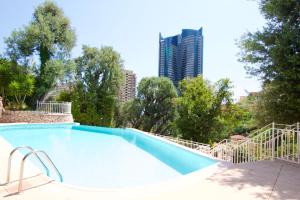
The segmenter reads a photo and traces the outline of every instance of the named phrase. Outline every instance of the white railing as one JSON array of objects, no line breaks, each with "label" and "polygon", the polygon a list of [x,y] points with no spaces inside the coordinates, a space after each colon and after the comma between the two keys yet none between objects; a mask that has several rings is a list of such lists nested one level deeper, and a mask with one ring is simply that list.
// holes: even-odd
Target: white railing
[{"label": "white railing", "polygon": [[277,129],[273,128],[275,129],[270,129],[243,143],[237,146],[233,151],[233,162],[235,163],[252,162],[262,160],[271,160],[278,159],[287,161],[291,162],[300,163],[299,154],[300,156],[299,147],[299,131],[292,130],[288,129]]},{"label": "white railing", "polygon": [[211,150],[211,152],[212,156],[222,160],[229,161],[233,160],[232,159],[231,156],[232,154],[230,153],[235,143],[229,140],[229,139],[225,139],[215,145],[214,146]]},{"label": "white railing", "polygon": [[266,130],[268,130],[272,128],[285,129],[296,129],[298,123],[295,123],[291,125],[286,124],[282,124],[276,123],[272,122],[274,123],[271,123],[257,130],[254,130],[256,131],[250,133],[248,137],[251,138],[257,135]]},{"label": "white railing", "polygon": [[227,140],[217,144],[212,150],[212,155],[220,159],[237,163],[252,162],[262,160],[272,160],[277,159],[300,164],[300,136],[299,123],[291,125],[278,124],[272,123],[271,126],[269,125],[250,135],[251,136],[241,143],[235,143]]},{"label": "white railing", "polygon": [[155,134],[155,135],[166,139],[181,145],[188,147],[192,149],[194,149],[206,154],[211,154],[211,149],[210,145],[193,141],[189,140],[186,140],[175,137],[162,135],[158,134]]},{"label": "white railing", "polygon": [[49,114],[71,114],[71,102],[39,102],[38,100],[37,104],[36,109],[37,112],[41,112]]},{"label": "white railing", "polygon": [[211,148],[210,145],[182,139],[170,136],[155,134],[158,136],[182,145],[199,151],[203,153],[208,154],[212,156],[221,160],[228,161],[234,163],[240,163],[253,162],[263,160],[276,160],[274,159],[282,160],[294,163],[300,164],[300,124],[296,123],[292,125],[280,124],[272,123],[254,132],[247,138],[243,140],[239,141],[232,141],[228,139],[225,139],[220,142],[216,144]]}]

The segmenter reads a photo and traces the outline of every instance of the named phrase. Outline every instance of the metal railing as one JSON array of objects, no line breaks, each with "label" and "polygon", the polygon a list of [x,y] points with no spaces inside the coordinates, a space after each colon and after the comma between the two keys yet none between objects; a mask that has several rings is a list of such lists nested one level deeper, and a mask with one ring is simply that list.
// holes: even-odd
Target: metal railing
[{"label": "metal railing", "polygon": [[19,150],[24,149],[29,151],[23,158],[21,164],[19,178],[18,192],[19,194],[22,190],[23,179],[25,163],[26,160],[29,156],[34,155],[46,170],[47,176],[49,176],[49,170],[39,155],[40,154],[42,154],[55,170],[61,182],[63,181],[63,179],[62,175],[59,171],[58,169],[50,158],[44,151],[36,150],[29,146],[19,146],[21,147],[17,147],[11,151],[9,155],[8,162],[7,173],[6,182],[2,184],[0,184],[1,187],[10,183],[11,169],[11,164],[13,155]]},{"label": "metal railing", "polygon": [[[34,149],[32,147],[28,146],[22,146],[18,147],[12,150],[10,153],[8,160],[7,173],[6,182],[2,184],[0,184],[0,186],[2,185],[6,185],[10,182],[11,170],[11,166],[12,158],[16,151],[17,153],[17,151],[22,149],[29,150],[30,152],[34,152]],[[49,170],[46,165],[42,162],[41,158],[40,158],[37,153],[36,156],[45,169],[46,171],[48,177],[49,175]]]},{"label": "metal railing", "polygon": [[233,147],[231,146],[235,145],[235,143],[228,139],[225,139],[215,145],[214,146],[211,150],[211,152],[212,156],[222,160],[229,161],[231,161],[232,160],[231,155],[231,151]]},{"label": "metal railing", "polygon": [[237,163],[252,162],[262,160],[272,160],[277,159],[300,164],[300,136],[299,123],[297,123],[292,125],[278,124],[273,123],[257,131],[244,141],[240,143],[235,143],[227,140],[217,144],[212,150],[212,155],[220,159]]},{"label": "metal railing", "polygon": [[60,179],[60,182],[63,182],[63,178],[61,173],[60,173],[58,169],[47,154],[43,151],[40,150],[36,151],[32,151],[26,154],[23,158],[21,164],[19,180],[18,191],[19,194],[22,190],[23,178],[25,163],[25,162],[28,157],[32,155],[35,155],[41,163],[42,163],[44,167],[45,165],[42,160],[38,157],[38,153],[41,153],[47,160],[55,170],[55,171]]},{"label": "metal railing", "polygon": [[263,132],[255,137],[252,138],[233,149],[233,162],[235,163],[252,162],[262,160],[271,160],[278,159],[296,163],[300,163],[299,154],[300,156],[299,147],[299,136],[300,132],[295,130],[287,129],[281,129],[273,128]]},{"label": "metal railing", "polygon": [[37,112],[41,112],[49,114],[71,114],[71,102],[40,102],[38,101],[36,106],[36,110]]},{"label": "metal railing", "polygon": [[229,139],[225,139],[216,144],[211,148],[210,145],[168,136],[156,134],[158,136],[190,148],[197,150],[201,152],[212,156],[221,160],[228,161],[234,163],[239,163],[252,162],[262,160],[272,160],[276,159],[290,162],[300,164],[300,124],[296,123],[291,125],[283,124],[278,124],[272,123],[260,129],[255,131],[246,138],[242,140],[238,141],[234,141]]},{"label": "metal railing", "polygon": [[157,136],[164,138],[168,140],[184,146],[188,147],[192,149],[194,149],[206,154],[211,154],[211,150],[210,145],[193,141],[189,140],[186,140],[170,136],[161,135],[159,134],[154,134]]}]

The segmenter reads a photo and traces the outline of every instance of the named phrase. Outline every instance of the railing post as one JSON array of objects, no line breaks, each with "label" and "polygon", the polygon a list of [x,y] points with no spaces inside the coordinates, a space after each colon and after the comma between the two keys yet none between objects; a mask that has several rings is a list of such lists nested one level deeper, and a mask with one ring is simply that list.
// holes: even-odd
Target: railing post
[{"label": "railing post", "polygon": [[274,136],[275,132],[275,124],[276,123],[272,122],[272,141],[271,139],[272,143],[272,160],[274,160],[275,154],[275,134]]},{"label": "railing post", "polygon": [[298,148],[297,147],[298,151],[298,162],[300,165],[300,139],[299,126],[299,122],[297,122],[297,128],[296,126],[297,134],[297,146]]},{"label": "railing post", "polygon": [[[246,148],[247,150],[247,162],[250,162],[250,156],[251,158],[250,151],[250,147],[251,149],[250,144],[250,143],[248,140]],[[250,139],[250,141],[251,141],[251,140]]]}]

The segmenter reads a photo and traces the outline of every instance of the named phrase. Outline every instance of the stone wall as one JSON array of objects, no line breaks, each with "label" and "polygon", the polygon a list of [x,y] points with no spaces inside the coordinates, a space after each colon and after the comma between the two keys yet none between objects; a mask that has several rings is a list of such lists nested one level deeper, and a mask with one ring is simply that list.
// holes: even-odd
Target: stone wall
[{"label": "stone wall", "polygon": [[2,118],[0,118],[0,123],[23,123],[21,122],[28,123],[70,123],[74,122],[72,114],[48,114],[31,111],[8,111],[8,110],[3,113],[2,114]]}]

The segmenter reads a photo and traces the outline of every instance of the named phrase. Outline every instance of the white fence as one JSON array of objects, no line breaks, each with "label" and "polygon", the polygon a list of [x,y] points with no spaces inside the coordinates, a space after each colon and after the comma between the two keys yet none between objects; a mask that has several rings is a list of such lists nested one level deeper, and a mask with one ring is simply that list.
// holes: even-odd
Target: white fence
[{"label": "white fence", "polygon": [[276,160],[274,159],[282,160],[294,163],[300,164],[300,124],[296,123],[292,125],[278,124],[272,123],[256,131],[249,135],[249,137],[244,140],[238,141],[233,141],[226,139],[222,141],[217,144],[212,148],[207,144],[200,143],[196,142],[168,136],[160,135],[156,135],[171,141],[185,146],[199,151],[205,153],[222,160],[228,161],[234,163],[238,163],[253,162],[261,160]]},{"label": "white fence", "polygon": [[277,159],[300,164],[300,136],[299,123],[289,125],[277,124],[273,123],[257,131],[253,134],[251,134],[249,138],[240,143],[235,143],[227,140],[219,143],[212,149],[212,155],[220,159],[237,163],[252,162],[262,160],[272,160]]},{"label": "white fence", "polygon": [[38,112],[40,112],[50,114],[71,114],[71,102],[39,102],[38,100],[36,108],[37,113]]},{"label": "white fence", "polygon": [[202,143],[196,142],[190,140],[186,140],[170,136],[168,136],[156,134],[156,136],[158,136],[166,139],[179,144],[199,151],[206,154],[211,154],[211,150],[210,145]]}]

